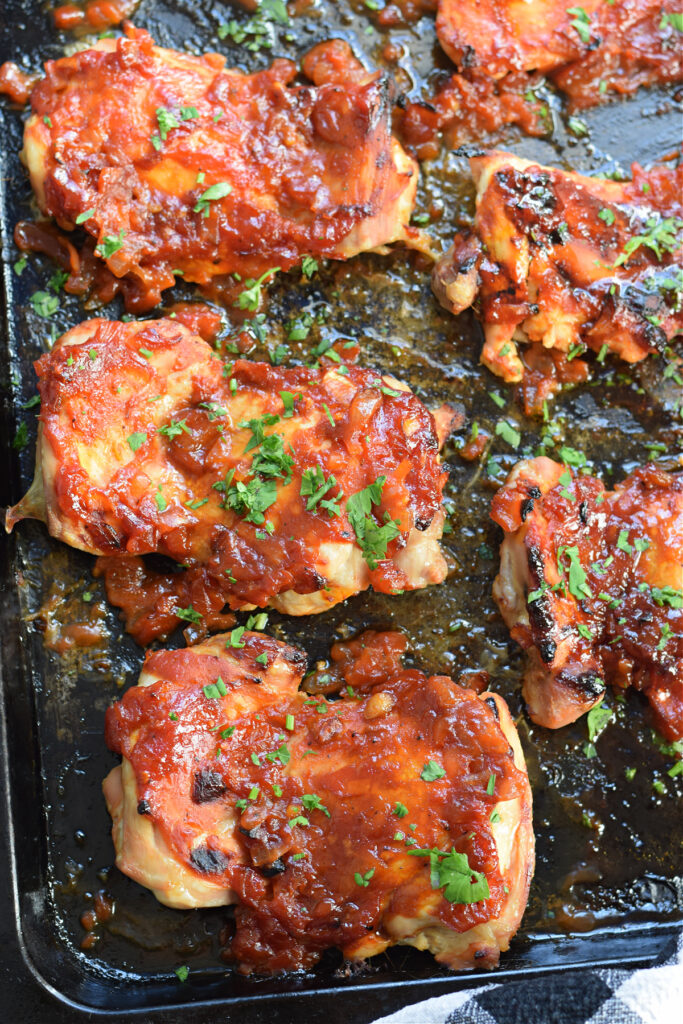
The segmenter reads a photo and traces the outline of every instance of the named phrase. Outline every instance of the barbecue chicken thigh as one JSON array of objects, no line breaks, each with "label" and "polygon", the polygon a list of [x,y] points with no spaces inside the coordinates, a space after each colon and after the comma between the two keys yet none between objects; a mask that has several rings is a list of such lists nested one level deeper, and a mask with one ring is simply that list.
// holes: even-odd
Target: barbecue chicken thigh
[{"label": "barbecue chicken thigh", "polygon": [[683,77],[679,31],[674,23],[680,16],[680,4],[675,0],[587,0],[579,6],[569,6],[553,0],[439,0],[436,26],[440,44],[459,69],[473,75],[484,75],[497,79],[519,72],[542,72],[569,96],[572,109],[593,106],[612,94],[631,93],[641,86],[680,81]]},{"label": "barbecue chicken thigh", "polygon": [[546,727],[557,728],[573,721],[601,701],[608,683],[619,689],[632,685],[647,695],[659,729],[669,740],[683,740],[683,472],[667,473],[651,464],[636,470],[611,492],[594,476],[581,475],[545,457],[519,462],[493,500],[491,515],[506,533],[500,552],[500,571],[494,583],[494,596],[514,639],[529,653],[523,691],[532,720]]},{"label": "barbecue chicken thigh", "polygon": [[[170,906],[182,908],[236,903],[236,932],[229,950],[243,972],[273,972],[311,967],[328,947],[338,947],[347,959],[363,959],[400,943],[428,950],[451,969],[495,965],[517,928],[525,907],[534,861],[530,790],[518,736],[503,699],[491,693],[478,695],[446,678],[400,668],[397,644],[390,662],[382,635],[373,634],[364,650],[367,680],[344,688],[338,701],[297,690],[305,669],[305,655],[269,637],[239,629],[186,650],[148,653],[139,682],[107,712],[106,743],[124,758],[104,782],[119,867]],[[372,647],[377,647],[383,668],[373,667]]]},{"label": "barbecue chicken thigh", "polygon": [[[101,561],[111,602],[126,609],[129,629],[142,644],[171,630],[182,619],[193,621],[219,614],[226,603],[233,609],[267,605],[296,616],[320,612],[369,586],[388,594],[443,581],[447,568],[439,546],[444,518],[442,491],[447,475],[440,464],[438,431],[433,416],[403,383],[359,367],[281,368],[245,360],[225,364],[208,344],[173,319],[125,323],[95,319],[70,330],[36,364],[42,401],[36,475],[31,491],[7,516],[8,527],[25,516],[44,519],[52,536],[87,552],[110,557]],[[181,573],[147,572],[139,556],[156,551],[186,566]],[[440,428],[447,431],[448,410],[439,411]]]},{"label": "barbecue chicken thigh", "polygon": [[[204,287],[231,274],[254,278],[299,264],[305,256],[344,259],[395,241],[421,237],[409,224],[418,178],[417,166],[391,135],[391,89],[387,77],[364,71],[343,42],[323,43],[304,58],[303,67],[314,85],[294,85],[299,70],[290,60],[278,59],[265,71],[249,74],[224,68],[225,59],[216,53],[198,57],[158,47],[146,32],[127,26],[125,38],[100,40],[94,48],[46,64],[46,77],[32,90],[32,113],[25,130],[23,155],[41,211],[69,231],[79,224],[91,237],[90,248],[120,283],[129,310],[150,310],[179,275]],[[80,263],[74,249],[74,268],[66,289],[77,291]]]},{"label": "barbecue chicken thigh", "polygon": [[[682,289],[683,168],[656,167],[647,173],[634,164],[632,181],[623,182],[587,177],[535,164],[513,155],[494,151],[470,159],[470,168],[478,190],[474,231],[457,235],[453,246],[434,268],[433,287],[442,305],[456,314],[475,302],[486,334],[481,361],[507,382],[519,382],[535,356],[534,347],[550,350],[566,362],[590,348],[603,358],[608,351],[631,363],[640,361],[649,353],[664,349],[668,341],[683,328]],[[530,344],[532,352],[520,350],[520,343]]]}]

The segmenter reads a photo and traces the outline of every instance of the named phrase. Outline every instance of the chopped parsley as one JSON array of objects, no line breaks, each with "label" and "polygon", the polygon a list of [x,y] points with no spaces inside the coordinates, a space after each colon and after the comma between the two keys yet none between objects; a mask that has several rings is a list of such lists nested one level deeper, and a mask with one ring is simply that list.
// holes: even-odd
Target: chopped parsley
[{"label": "chopped parsley", "polygon": [[278,434],[273,434],[265,437],[252,461],[251,471],[263,477],[282,477],[287,484],[291,479],[291,470],[295,460],[284,449],[284,442],[282,436]]},{"label": "chopped parsley", "polygon": [[568,576],[568,584],[570,593],[578,600],[582,600],[593,595],[588,583],[586,574],[581,564],[578,547],[574,546],[561,546],[558,551],[558,568],[562,569],[561,559],[565,556],[569,559]]},{"label": "chopped parsley", "polygon": [[218,699],[227,695],[227,688],[220,675],[213,684],[207,684],[202,687],[202,691],[207,699]]},{"label": "chopped parsley", "polygon": [[180,966],[174,970],[180,982],[185,982],[189,975],[189,967],[185,966]]},{"label": "chopped parsley", "polygon": [[374,875],[376,869],[370,869],[364,874],[357,872],[354,873],[354,879],[357,885],[363,887],[368,887],[370,881]]},{"label": "chopped parsley", "polygon": [[487,795],[492,796],[495,790],[496,776],[495,774],[490,774],[489,778],[487,783],[486,790]]},{"label": "chopped parsley", "polygon": [[226,648],[242,648],[246,645],[242,639],[242,637],[245,631],[245,627],[237,627],[231,631],[230,636],[226,644]]},{"label": "chopped parsley", "polygon": [[664,649],[670,638],[674,635],[669,623],[664,623],[661,627],[661,638],[657,646],[657,651],[661,651]]},{"label": "chopped parsley", "polygon": [[96,212],[94,208],[91,208],[77,215],[75,222],[78,226],[90,220],[94,216]]},{"label": "chopped parsley", "polygon": [[35,313],[42,318],[48,319],[59,309],[59,300],[56,296],[44,291],[37,291],[30,296],[29,301]]},{"label": "chopped parsley", "polygon": [[209,216],[210,203],[226,197],[233,191],[233,187],[227,182],[219,182],[208,187],[199,197],[193,208],[193,212],[199,213],[205,218]]},{"label": "chopped parsley", "polygon": [[317,466],[312,468],[307,468],[303,470],[300,488],[300,495],[307,498],[306,505],[306,511],[315,511],[318,505],[327,510],[329,517],[338,516],[342,513],[338,502],[344,497],[340,488],[339,494],[334,498],[323,500],[326,494],[338,486],[335,476],[331,475],[326,479],[321,468]]},{"label": "chopped parsley", "polygon": [[169,438],[170,439],[183,433],[191,434],[191,430],[187,425],[186,418],[179,421],[173,420],[168,424],[163,426],[158,429],[158,433]]},{"label": "chopped parsley", "polygon": [[307,811],[318,810],[325,814],[328,818],[331,817],[329,810],[321,801],[320,797],[315,794],[302,794],[301,801],[304,807]]},{"label": "chopped parsley", "polygon": [[227,415],[228,410],[220,406],[217,402],[212,401],[208,402],[200,403],[200,407],[206,410],[210,422],[212,422]]},{"label": "chopped parsley", "polygon": [[[665,603],[675,609],[679,609],[683,607],[683,590],[678,590],[666,584],[663,588],[654,586],[650,588],[651,595],[656,604],[661,608]],[[647,584],[640,584],[640,590],[647,589]]]},{"label": "chopped parsley", "polygon": [[127,437],[127,442],[131,450],[135,453],[147,440],[147,434],[144,432],[135,432]]},{"label": "chopped parsley", "polygon": [[660,30],[664,28],[669,24],[679,32],[683,33],[683,12],[662,12],[662,17],[659,26]]},{"label": "chopped parsley", "polygon": [[105,260],[107,260],[122,248],[125,232],[122,228],[117,235],[106,235],[100,243],[96,247],[94,251]]},{"label": "chopped parsley", "polygon": [[22,421],[18,427],[12,442],[12,447],[18,452],[28,445],[28,428],[26,422]]},{"label": "chopped parsley", "polygon": [[616,218],[614,213],[611,209],[607,208],[603,208],[599,211],[598,216],[607,226],[611,226],[614,222]]},{"label": "chopped parsley", "polygon": [[384,517],[384,525],[379,526],[371,514],[373,505],[379,505],[386,477],[382,475],[372,484],[349,497],[346,509],[347,515],[367,563],[371,570],[377,569],[378,561],[386,556],[387,547],[390,542],[400,535],[399,522],[391,519],[387,511]]},{"label": "chopped parsley", "polygon": [[261,49],[271,49],[275,41],[271,23],[283,25],[289,24],[289,17],[286,6],[285,0],[261,0],[255,13],[248,21],[238,22],[235,18],[224,24],[219,25],[217,32],[219,39],[223,40],[229,37],[239,45],[244,45],[250,52],[257,52]]},{"label": "chopped parsley", "polygon": [[197,624],[202,621],[202,615],[194,609],[192,605],[190,605],[186,608],[177,607],[172,610],[176,616],[182,620]]},{"label": "chopped parsley", "polygon": [[156,109],[156,116],[159,129],[159,134],[162,141],[166,140],[168,133],[172,128],[176,128],[180,126],[180,122],[172,112],[166,108],[161,107]]},{"label": "chopped parsley", "polygon": [[155,496],[155,503],[160,512],[165,512],[168,507],[168,503],[162,493],[161,482],[157,488],[157,493]]},{"label": "chopped parsley", "polygon": [[424,781],[431,782],[439,779],[445,777],[446,773],[442,766],[433,760],[430,760],[425,763],[419,777]]},{"label": "chopped parsley", "polygon": [[515,449],[519,448],[521,441],[521,435],[510,423],[505,420],[501,420],[496,425],[495,431],[496,435],[501,436],[503,440]]},{"label": "chopped parsley", "polygon": [[586,464],[586,456],[581,452],[569,446],[562,445],[559,449],[558,453],[560,458],[566,465],[578,468],[584,467]]},{"label": "chopped parsley", "polygon": [[232,482],[235,470],[230,470],[226,476],[225,481],[213,485],[214,489],[225,492],[224,507],[232,510],[249,522],[259,525],[265,521],[265,511],[273,505],[277,499],[277,486],[274,479],[263,481],[257,478],[253,478],[247,482],[242,481]]},{"label": "chopped parsley", "polygon": [[404,804],[399,801],[396,804],[393,812],[397,817],[402,818],[408,815],[408,808]]},{"label": "chopped parsley", "polygon": [[273,763],[277,760],[284,766],[288,764],[291,756],[286,744],[282,743],[277,750],[265,754],[266,759],[272,763]]},{"label": "chopped parsley", "polygon": [[429,857],[432,889],[443,889],[443,896],[449,903],[468,904],[490,898],[490,890],[485,874],[474,870],[470,867],[467,854],[456,852],[454,848],[449,852],[433,848],[412,850],[408,851],[410,855]]},{"label": "chopped parsley", "polygon": [[657,260],[661,261],[664,252],[673,252],[677,244],[677,236],[683,227],[683,220],[676,218],[669,218],[661,219],[656,216],[648,217],[645,225],[647,229],[643,234],[630,238],[626,243],[623,250],[614,263],[615,268],[626,263],[635,252],[642,246],[649,248],[654,254]]},{"label": "chopped parsley", "polygon": [[290,418],[293,416],[295,409],[295,400],[302,397],[301,393],[295,397],[291,392],[287,391],[279,392],[284,407],[283,418]]},{"label": "chopped parsley", "polygon": [[589,743],[593,744],[595,740],[604,730],[607,725],[614,716],[614,710],[602,704],[591,709],[587,716],[587,723]]},{"label": "chopped parsley", "polygon": [[310,256],[304,256],[301,265],[302,272],[305,277],[309,279],[318,271],[319,267],[317,260]]},{"label": "chopped parsley", "polygon": [[235,302],[235,306],[240,309],[244,309],[255,311],[258,307],[261,297],[261,288],[265,280],[280,271],[280,266],[267,270],[257,279],[247,279],[245,283],[246,287],[240,294]]}]

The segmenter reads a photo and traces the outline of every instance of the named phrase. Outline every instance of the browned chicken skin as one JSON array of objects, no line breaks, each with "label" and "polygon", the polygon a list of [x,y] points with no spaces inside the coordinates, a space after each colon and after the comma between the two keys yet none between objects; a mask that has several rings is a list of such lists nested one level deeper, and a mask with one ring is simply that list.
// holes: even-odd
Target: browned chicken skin
[{"label": "browned chicken skin", "polygon": [[679,35],[668,14],[681,15],[675,0],[586,0],[580,5],[573,6],[552,0],[440,0],[436,25],[440,43],[459,69],[500,78],[512,72],[543,72],[570,96],[576,107],[590,106],[601,101],[605,94],[631,92],[641,85],[680,80],[683,75]]},{"label": "browned chicken skin", "polygon": [[[36,364],[42,401],[36,476],[31,492],[8,515],[8,526],[25,517],[43,518],[53,536],[90,553],[101,555],[110,601],[125,609],[128,628],[142,644],[169,632],[183,618],[211,625],[226,603],[233,609],[269,605],[294,616],[320,612],[370,586],[389,593],[444,581],[447,567],[439,546],[444,518],[441,493],[447,476],[440,463],[438,430],[447,435],[449,414],[445,407],[439,415],[440,426],[405,384],[360,367],[283,368],[244,360],[225,363],[210,346],[174,319],[122,323],[95,318],[68,331]],[[185,564],[184,573],[147,573],[139,556],[155,552]]]},{"label": "browned chicken skin", "polygon": [[595,476],[575,475],[570,469],[543,456],[517,465],[493,501],[491,516],[507,533],[501,547],[500,571],[494,584],[494,596],[514,638],[529,652],[523,692],[532,719],[542,725],[555,729],[573,721],[601,701],[608,683],[618,688],[633,686],[647,694],[660,730],[671,740],[683,740],[683,472],[667,473],[650,464],[635,471],[610,493]]},{"label": "browned chicken skin", "polygon": [[649,353],[662,350],[683,326],[682,293],[683,169],[657,167],[646,173],[634,164],[632,181],[622,182],[593,178],[538,165],[510,154],[495,151],[472,158],[469,164],[477,187],[477,208],[473,232],[457,234],[454,245],[436,266],[432,283],[439,302],[456,314],[475,302],[486,334],[482,362],[509,383],[523,379],[529,352],[519,349],[520,342],[539,347],[572,361],[589,347],[603,357],[611,351],[628,362],[639,362]]},{"label": "browned chicken skin", "polygon": [[390,134],[391,92],[388,78],[364,71],[344,43],[336,41],[316,47],[302,62],[314,85],[294,85],[298,70],[290,60],[276,60],[270,69],[249,75],[225,68],[225,59],[217,54],[195,56],[157,47],[146,32],[127,26],[125,39],[103,39],[92,49],[46,64],[46,77],[32,91],[33,114],[25,129],[23,154],[39,206],[67,231],[80,224],[91,238],[66,287],[78,292],[84,264],[95,259],[121,287],[129,310],[151,309],[178,275],[205,287],[234,273],[247,278],[298,265],[305,256],[343,258],[399,240],[420,238],[419,230],[408,227],[417,184],[417,166]]},{"label": "browned chicken skin", "polygon": [[429,677],[399,665],[405,641],[399,634],[366,634],[352,642],[344,660],[347,683],[338,701],[297,690],[307,664],[304,653],[261,634],[236,629],[189,649],[148,653],[139,682],[107,714],[106,741],[124,760],[104,781],[119,869],[150,888],[167,905],[182,908],[237,903],[235,936],[229,950],[243,972],[272,972],[310,967],[329,946],[340,948],[347,959],[363,959],[398,943],[426,949],[452,969],[495,965],[521,921],[534,864],[531,795],[519,740],[505,702],[496,695],[464,689],[445,676]]}]

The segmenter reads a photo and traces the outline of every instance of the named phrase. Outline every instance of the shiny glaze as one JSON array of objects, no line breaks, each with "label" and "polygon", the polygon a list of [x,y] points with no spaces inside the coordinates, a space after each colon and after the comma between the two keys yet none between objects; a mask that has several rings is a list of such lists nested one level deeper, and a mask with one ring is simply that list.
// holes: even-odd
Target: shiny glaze
[{"label": "shiny glaze", "polygon": [[[487,874],[491,898],[466,905],[430,897],[430,919],[460,933],[496,917],[504,906],[507,877],[500,869],[490,818],[494,806],[526,794],[526,778],[514,765],[511,749],[492,706],[447,677],[400,669],[398,645],[375,634],[338,658],[348,664],[365,647],[363,665],[357,664],[353,689],[334,702],[296,690],[297,678],[286,688],[266,690],[263,667],[254,659],[265,652],[271,662],[284,646],[265,636],[246,633],[240,651],[230,647],[227,657],[199,657],[199,650],[148,653],[143,670],[156,682],[131,689],[106,714],[107,745],[130,761],[134,769],[137,799],[183,866],[236,892],[239,902],[230,952],[244,972],[291,970],[312,965],[329,946],[339,947],[347,956],[368,955],[393,940],[382,924],[397,915],[412,919],[424,914],[425,887],[430,892],[428,860],[407,854],[410,848],[456,849],[467,854],[471,868]],[[221,677],[229,690],[225,697],[207,700],[201,688]],[[447,775],[429,783],[419,776],[430,759],[442,766]],[[302,807],[302,794],[315,794],[328,812]],[[264,755],[287,746],[287,764]],[[210,790],[197,790],[197,774],[211,781]],[[254,702],[250,713],[239,713],[241,694],[246,703]],[[409,811],[402,819],[393,812],[399,800]],[[372,873],[367,886],[359,885],[354,875]],[[225,821],[240,824],[225,837]],[[486,792],[491,774],[495,775],[494,793]],[[219,732],[234,726],[234,733],[222,739]],[[294,657],[284,650],[296,677]],[[235,801],[242,799],[248,806],[241,812]],[[292,821],[302,814],[307,824]]]},{"label": "shiny glaze", "polygon": [[[197,57],[155,47],[150,35],[127,25],[125,38],[101,41],[96,48],[46,64],[46,76],[31,93],[33,116],[26,128],[24,153],[41,209],[69,230],[86,211],[96,211],[82,226],[99,243],[124,231],[120,248],[105,258],[108,270],[121,284],[129,310],[149,310],[175,281],[174,273],[204,286],[229,274],[256,277],[273,268],[284,270],[299,263],[304,255],[345,257],[419,232],[408,227],[418,170],[390,134],[389,80],[364,71],[344,43],[332,43],[306,56],[303,66],[317,87],[294,85],[298,70],[293,61],[278,59],[266,70],[248,76],[225,68],[225,58],[215,53]],[[214,185],[230,186],[231,192],[194,211],[204,192]],[[161,137],[156,110],[173,111],[178,124]]]},{"label": "shiny glaze", "polygon": [[[650,464],[636,470],[611,492],[594,476],[579,475],[544,457],[519,465],[493,499],[491,515],[508,536],[503,546],[515,543],[523,546],[522,560],[528,567],[528,575],[516,585],[524,587],[524,601],[531,591],[545,590],[528,604],[528,614],[516,614],[511,634],[526,650],[535,648],[549,674],[545,699],[542,681],[534,694],[529,694],[530,676],[525,680],[525,695],[538,709],[531,716],[545,724],[563,724],[566,701],[579,712],[583,699],[587,708],[599,701],[605,682],[622,689],[631,686],[647,694],[659,728],[670,740],[683,740],[683,473],[668,474]],[[589,596],[580,598],[567,587],[567,547],[576,549]],[[501,585],[507,569],[504,561],[494,590],[508,625],[513,617]],[[672,588],[671,598],[656,600],[653,594],[666,587]],[[565,592],[549,589],[565,580]],[[555,701],[557,705],[548,712],[543,704]]]},{"label": "shiny glaze", "polygon": [[62,4],[55,8],[53,12],[53,17],[56,28],[61,31],[98,32],[121,23],[123,19],[131,16],[138,5],[139,0],[88,0],[81,4],[70,3]]},{"label": "shiny glaze", "polygon": [[665,16],[681,12],[676,0],[589,0],[578,8],[586,13],[589,38],[585,41],[572,23],[578,18],[565,4],[552,0],[439,0],[436,27],[440,44],[459,70],[439,85],[426,103],[412,102],[407,109],[402,128],[406,145],[422,159],[434,155],[442,131],[451,146],[481,139],[482,133],[495,132],[505,125],[516,124],[527,134],[544,135],[548,129],[543,103],[533,94],[544,76],[567,96],[570,113],[631,93],[641,87],[683,81],[680,34]]},{"label": "shiny glaze", "polygon": [[33,88],[40,76],[29,73],[20,68],[15,62],[7,61],[0,66],[0,95],[6,95],[12,103],[22,106],[27,103]]},{"label": "shiny glaze", "polygon": [[[631,364],[664,347],[683,327],[683,314],[676,301],[676,276],[683,272],[681,234],[683,207],[683,169],[660,166],[647,171],[634,164],[631,181],[621,182],[586,177],[535,164],[496,150],[469,161],[478,190],[474,231],[459,233],[450,252],[440,261],[433,279],[441,303],[456,313],[475,300],[487,335],[481,361],[508,382],[518,382],[525,376],[524,351],[518,348],[518,341],[538,343],[557,352],[561,361],[547,368],[554,384],[528,403],[533,409],[564,379],[583,379],[586,368],[577,357],[588,347],[598,353],[612,351]],[[671,217],[674,247],[660,246],[658,252],[642,242],[629,256],[626,249],[632,239],[646,234],[652,217],[656,223]],[[543,375],[543,356],[528,368]],[[563,356],[577,366],[563,370]],[[449,295],[448,288],[454,281],[459,287]]]},{"label": "shiny glaze", "polygon": [[[380,524],[387,513],[399,526],[400,534],[375,569],[368,568],[357,585],[391,593],[417,585],[395,560],[409,540],[441,522],[441,494],[446,478],[439,461],[437,432],[432,414],[405,387],[374,372],[350,365],[344,375],[328,359],[320,369],[282,368],[241,360],[225,365],[208,345],[174,320],[145,323],[90,322],[62,340],[36,363],[41,395],[42,446],[55,464],[43,478],[48,523],[54,535],[93,553],[116,556],[101,562],[112,601],[126,610],[128,627],[142,643],[178,624],[173,609],[190,605],[213,622],[227,601],[232,608],[266,604],[282,592],[319,593],[330,605],[354,592],[355,582],[335,583],[334,564],[327,579],[323,568],[333,560],[327,544],[350,554],[356,537],[344,512],[345,499],[385,476],[381,504],[374,509]],[[232,469],[236,480],[249,479],[255,450],[244,451],[253,434],[243,422],[268,415],[281,417],[265,434],[280,433],[293,460],[290,482],[277,477],[277,498],[264,514],[269,524],[249,522],[223,504],[225,491],[215,489]],[[320,505],[308,512],[300,491],[303,470],[317,466],[338,482],[325,497],[342,495],[339,515],[331,515]],[[148,573],[133,556],[155,551],[189,567],[184,574]],[[172,438],[160,433],[170,421],[185,424]],[[285,416],[282,391],[292,394],[292,416]],[[133,452],[127,439],[136,434],[147,439]],[[21,505],[9,522],[23,515]]]}]

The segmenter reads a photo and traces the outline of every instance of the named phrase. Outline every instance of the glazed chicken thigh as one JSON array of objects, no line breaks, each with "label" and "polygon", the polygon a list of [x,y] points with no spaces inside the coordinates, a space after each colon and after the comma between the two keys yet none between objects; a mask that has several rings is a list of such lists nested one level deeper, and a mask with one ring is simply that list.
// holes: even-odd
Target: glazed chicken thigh
[{"label": "glazed chicken thigh", "polygon": [[674,0],[586,0],[580,5],[573,6],[551,0],[439,0],[436,26],[440,44],[460,70],[500,78],[514,72],[543,72],[570,97],[574,107],[592,106],[611,93],[631,93],[641,86],[680,80],[683,76],[679,34],[675,23],[681,9]]},{"label": "glazed chicken thigh", "polygon": [[[242,360],[225,364],[209,345],[179,323],[165,319],[147,322],[88,321],[69,331],[36,364],[42,401],[36,475],[31,491],[8,515],[8,527],[23,517],[42,518],[55,538],[103,558],[110,601],[126,609],[129,630],[143,644],[175,627],[182,618],[194,622],[220,613],[226,602],[234,609],[269,605],[294,616],[320,612],[369,586],[388,594],[443,581],[447,569],[439,545],[444,518],[441,493],[447,476],[440,465],[436,420],[403,383],[359,367],[283,368]],[[181,573],[147,573],[139,556],[156,552],[185,565]]]},{"label": "glazed chicken thigh", "polygon": [[[93,48],[46,64],[46,76],[32,92],[33,114],[26,125],[23,154],[40,209],[68,231],[79,225],[97,242],[94,250],[120,284],[129,310],[150,310],[178,276],[205,287],[231,273],[253,278],[300,264],[304,256],[344,258],[421,234],[409,224],[417,183],[417,166],[391,135],[391,91],[387,78],[364,71],[343,42],[320,45],[303,60],[313,85],[293,85],[298,69],[290,60],[277,59],[269,69],[249,75],[225,68],[225,59],[216,53],[198,57],[157,47],[146,32],[127,26],[125,39],[103,39]],[[76,264],[66,290],[79,290]]]},{"label": "glazed chicken thigh", "polygon": [[594,476],[580,475],[546,457],[519,463],[494,499],[491,514],[506,534],[500,550],[500,571],[494,584],[494,596],[513,637],[529,653],[523,692],[532,719],[545,727],[557,728],[570,723],[602,700],[607,683],[621,689],[631,685],[647,694],[659,729],[671,740],[683,740],[683,472],[668,473],[650,464],[633,472],[611,492]]},{"label": "glazed chicken thigh", "polygon": [[[456,314],[476,302],[486,335],[481,361],[507,382],[520,382],[537,352],[550,351],[566,363],[590,348],[602,358],[610,351],[631,364],[664,347],[683,327],[681,296],[683,289],[683,169],[657,167],[646,173],[634,164],[632,181],[622,182],[587,177],[544,167],[507,153],[492,152],[472,158],[469,165],[478,190],[474,231],[457,235],[453,246],[434,269],[434,290],[443,306]],[[529,344],[532,351],[520,349],[520,344]]]},{"label": "glazed chicken thigh", "polygon": [[427,949],[449,967],[494,966],[521,922],[534,863],[530,791],[519,741],[504,700],[492,694],[477,695],[445,678],[402,669],[397,656],[404,647],[376,634],[363,643],[367,681],[345,687],[340,699],[332,700],[297,689],[305,669],[305,655],[267,636],[238,629],[186,650],[148,653],[140,680],[107,714],[106,741],[124,760],[104,782],[119,867],[173,908],[236,903],[236,932],[229,950],[243,972],[272,972],[310,967],[328,947],[338,947],[348,959],[363,959],[398,943]]}]

